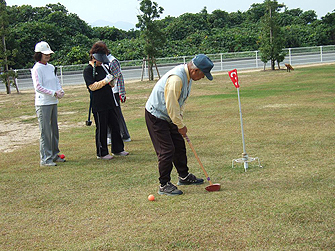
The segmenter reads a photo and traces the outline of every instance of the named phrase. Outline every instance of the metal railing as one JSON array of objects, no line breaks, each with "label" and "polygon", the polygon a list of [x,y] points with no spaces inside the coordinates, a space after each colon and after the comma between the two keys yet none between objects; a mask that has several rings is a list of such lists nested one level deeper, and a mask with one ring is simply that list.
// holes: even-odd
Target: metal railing
[{"label": "metal railing", "polygon": [[[214,64],[213,72],[217,72],[228,71],[234,69],[242,70],[251,69],[261,69],[264,67],[264,63],[260,59],[260,55],[259,51],[248,51],[246,52],[220,53],[216,54],[207,54]],[[298,48],[287,48],[282,50],[286,53],[284,61],[280,63],[280,67],[285,67],[284,64],[288,63],[294,66],[297,65],[302,65],[315,64],[329,62],[335,62],[335,45],[329,45],[327,46],[304,47]],[[83,71],[87,64],[82,64],[78,65],[74,65],[56,66],[58,70],[57,73],[60,79],[62,85],[75,85],[84,84],[83,75]],[[146,62],[142,60],[128,60],[126,61],[120,61],[122,68],[122,72],[126,81],[129,80],[141,80],[142,74],[145,79],[148,75]],[[195,55],[191,55],[187,56],[172,57],[160,58],[156,58],[156,62],[160,77],[173,67],[179,64],[185,63],[192,59]],[[20,90],[33,88],[30,69],[19,69],[15,70],[18,73],[17,84]],[[4,91],[5,87],[3,83],[0,87],[0,91]],[[155,77],[158,77],[156,70],[154,70]],[[267,67],[269,67],[267,62]]]}]

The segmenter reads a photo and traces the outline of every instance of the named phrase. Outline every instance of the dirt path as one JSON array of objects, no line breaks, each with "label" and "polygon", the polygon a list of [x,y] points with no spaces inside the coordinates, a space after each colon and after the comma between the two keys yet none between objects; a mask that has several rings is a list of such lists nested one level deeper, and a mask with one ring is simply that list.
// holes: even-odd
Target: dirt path
[{"label": "dirt path", "polygon": [[16,150],[25,145],[28,145],[39,141],[39,130],[38,125],[34,125],[22,123],[13,122],[11,123],[0,123],[0,152],[12,152]]},{"label": "dirt path", "polygon": [[[18,149],[25,146],[32,144],[39,144],[40,133],[38,124],[36,116],[21,116],[20,119],[23,120],[27,119],[36,118],[36,124],[31,124],[19,122],[4,123],[0,123],[0,152],[13,152]],[[70,128],[83,126],[82,123],[74,124],[70,124],[66,123],[58,122],[59,131],[61,133]],[[58,114],[71,114],[74,112],[60,112]]]}]

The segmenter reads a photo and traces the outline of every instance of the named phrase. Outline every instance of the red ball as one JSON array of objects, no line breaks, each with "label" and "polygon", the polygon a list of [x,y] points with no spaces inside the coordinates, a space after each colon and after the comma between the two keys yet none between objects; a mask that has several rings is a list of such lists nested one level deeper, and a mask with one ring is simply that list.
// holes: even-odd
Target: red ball
[{"label": "red ball", "polygon": [[150,194],[148,197],[149,202],[150,201],[154,201],[155,199],[154,195]]},{"label": "red ball", "polygon": [[65,157],[64,153],[63,155],[62,153],[59,157],[62,159],[66,158]]}]

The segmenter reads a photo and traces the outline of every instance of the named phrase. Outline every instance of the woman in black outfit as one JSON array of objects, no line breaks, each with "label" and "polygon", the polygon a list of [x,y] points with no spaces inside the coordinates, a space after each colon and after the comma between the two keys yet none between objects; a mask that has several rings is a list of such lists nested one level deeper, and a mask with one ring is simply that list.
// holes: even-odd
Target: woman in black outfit
[{"label": "woman in black outfit", "polygon": [[107,67],[103,68],[103,63],[110,63],[107,57],[108,49],[103,43],[96,42],[92,47],[90,51],[90,58],[89,65],[84,70],[83,75],[88,89],[91,94],[90,96],[92,104],[92,109],[96,126],[96,140],[97,158],[109,160],[113,158],[108,152],[107,141],[107,131],[108,125],[112,130],[112,153],[116,155],[126,156],[130,153],[124,151],[124,144],[120,134],[120,129],[117,120],[116,108],[113,96],[112,88],[113,84],[112,83],[115,77],[109,73]]}]

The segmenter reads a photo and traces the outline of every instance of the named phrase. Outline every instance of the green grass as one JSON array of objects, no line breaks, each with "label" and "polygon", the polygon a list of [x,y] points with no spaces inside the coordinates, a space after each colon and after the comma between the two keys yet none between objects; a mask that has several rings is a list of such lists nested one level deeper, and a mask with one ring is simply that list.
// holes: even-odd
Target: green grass
[{"label": "green grass", "polygon": [[[207,193],[205,185],[180,187],[185,195],[174,197],[157,195],[158,179],[157,160],[144,122],[144,105],[155,82],[127,83],[127,101],[122,107],[132,139],[125,147],[131,154],[126,157],[117,157],[110,161],[98,161],[95,156],[94,127],[85,126],[89,98],[85,86],[65,87],[66,94],[58,106],[60,130],[60,150],[65,154],[68,161],[52,168],[39,166],[39,134],[33,135],[33,140],[11,152],[2,153],[0,168],[0,250],[331,250],[335,247],[334,234],[334,175],[335,109],[334,64],[321,66],[298,68],[291,72],[273,71],[239,72],[240,90],[247,153],[253,157],[258,156],[264,168],[260,168],[254,163],[250,163],[250,167],[246,173],[240,163],[231,168],[232,160],[241,157],[242,145],[237,97],[237,93],[227,74],[215,75],[212,82],[204,80],[193,82],[191,94],[184,114],[189,136],[204,166],[214,182],[221,184],[221,192]],[[9,126],[0,136],[7,133],[13,123],[37,125],[34,107],[34,92],[26,91],[19,94],[0,94],[0,120]],[[187,146],[190,171],[198,176],[205,177],[191,151]],[[153,202],[147,201],[148,194],[154,194],[157,199]],[[177,172],[172,172],[172,182],[177,183]]]}]

